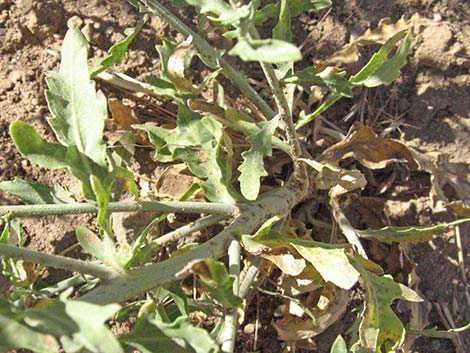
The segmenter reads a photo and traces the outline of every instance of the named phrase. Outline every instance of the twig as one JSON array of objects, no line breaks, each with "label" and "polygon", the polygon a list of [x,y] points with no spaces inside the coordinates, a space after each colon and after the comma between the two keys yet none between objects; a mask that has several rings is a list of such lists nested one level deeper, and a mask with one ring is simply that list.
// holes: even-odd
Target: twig
[{"label": "twig", "polygon": [[204,217],[161,236],[156,239],[152,242],[158,245],[162,245],[168,242],[174,241],[186,236],[192,233],[200,230],[215,224],[227,218],[225,215],[212,215],[210,216]]},{"label": "twig", "polygon": [[[108,213],[131,212],[152,212],[157,211],[183,213],[202,213],[231,215],[238,211],[238,207],[234,205],[222,203],[190,202],[180,202],[176,201],[160,202],[138,201],[123,201],[119,202],[112,202],[108,204]],[[81,214],[91,213],[92,214],[97,214],[99,209],[96,205],[87,203],[73,203],[69,204],[50,204],[28,205],[0,206],[0,215],[5,215],[11,217],[26,217],[52,215]]]},{"label": "twig", "polygon": [[[232,309],[226,313],[224,317],[224,330],[222,334],[222,343],[221,348],[224,352],[228,352],[232,353],[234,350],[236,333],[237,329],[237,318],[238,314],[237,309]],[[240,243],[237,239],[233,239],[230,243],[228,249],[229,267],[229,271],[231,275],[236,276],[233,284],[233,291],[235,295],[239,295],[239,287],[240,265]]]},{"label": "twig", "polygon": [[89,274],[95,277],[100,278],[105,280],[117,277],[119,273],[111,268],[88,262],[56,255],[47,254],[35,251],[6,244],[0,244],[0,256],[3,258],[11,258],[20,259],[29,262],[41,264],[55,268],[59,268],[73,272],[74,271],[85,274]]},{"label": "twig", "polygon": [[228,78],[245,96],[249,98],[264,115],[269,119],[273,118],[276,114],[258,93],[254,90],[243,76],[238,72],[222,57],[220,53],[216,50],[203,38],[191,29],[168,10],[165,6],[154,0],[139,0],[151,13],[158,15],[168,23],[172,27],[184,35],[193,37],[193,43],[197,50],[205,57],[222,68],[222,74]]}]

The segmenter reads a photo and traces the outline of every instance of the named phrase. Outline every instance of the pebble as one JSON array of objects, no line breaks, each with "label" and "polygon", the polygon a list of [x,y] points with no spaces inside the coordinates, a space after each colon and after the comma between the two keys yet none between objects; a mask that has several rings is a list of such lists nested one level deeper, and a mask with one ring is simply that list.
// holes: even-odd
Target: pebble
[{"label": "pebble", "polygon": [[84,21],[78,16],[76,15],[72,17],[67,21],[67,25],[69,28],[73,27],[79,29],[81,29],[84,23]]}]

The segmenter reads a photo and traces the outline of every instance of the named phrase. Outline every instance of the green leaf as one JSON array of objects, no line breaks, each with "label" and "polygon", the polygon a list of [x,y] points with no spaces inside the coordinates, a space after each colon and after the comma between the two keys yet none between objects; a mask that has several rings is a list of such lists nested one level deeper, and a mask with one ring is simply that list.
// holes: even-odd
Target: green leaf
[{"label": "green leaf", "polygon": [[49,204],[64,203],[63,197],[64,199],[74,202],[67,193],[67,191],[63,189],[57,184],[53,187],[39,183],[26,181],[18,179],[11,181],[6,181],[0,182],[0,191],[12,194],[21,200],[24,204]]},{"label": "green leaf", "polygon": [[245,61],[256,61],[272,63],[294,62],[300,60],[302,57],[300,50],[294,45],[288,42],[276,39],[260,39],[258,40],[240,40],[229,52],[229,54],[238,56]]},{"label": "green leaf", "polygon": [[106,98],[101,94],[96,95],[94,84],[89,78],[87,57],[88,53],[88,45],[86,39],[79,30],[72,28],[67,31],[60,54],[62,58],[59,72],[50,72],[45,76],[48,87],[46,91],[46,99],[52,116],[48,121],[55,133],[58,140],[65,146],[72,146],[102,167],[106,167],[105,148],[102,139],[104,124],[107,115]]},{"label": "green leaf", "polygon": [[149,125],[134,125],[133,127],[147,132],[149,139],[156,147],[155,160],[162,162],[172,162],[178,160],[186,162],[190,171],[197,177],[204,180],[202,188],[206,196],[210,201],[232,203],[238,198],[230,183],[230,171],[225,166],[221,153],[223,143],[227,148],[226,137],[221,124],[209,117],[200,118],[185,105],[180,102],[178,113],[177,127],[171,130]]},{"label": "green leaf", "polygon": [[13,307],[4,299],[0,297],[0,352],[6,352],[11,350],[20,348],[32,350],[38,353],[58,353],[60,348],[55,338],[49,334],[39,332],[23,323],[21,315],[13,311]]},{"label": "green leaf", "polygon": [[226,308],[236,308],[240,306],[242,302],[242,299],[234,294],[233,289],[233,285],[235,280],[235,276],[229,274],[224,264],[218,261],[211,259],[207,259],[197,263],[193,267],[193,271],[198,274],[202,285],[207,289],[210,297],[214,299]]},{"label": "green leaf", "polygon": [[353,260],[357,269],[361,274],[366,292],[366,300],[364,309],[362,313],[362,320],[359,327],[359,341],[353,345],[353,351],[358,352],[366,351],[369,352],[379,352],[382,346],[388,342],[392,343],[394,348],[398,348],[404,341],[405,337],[405,329],[400,320],[392,310],[390,306],[395,299],[399,299],[416,302],[422,301],[418,294],[409,288],[399,283],[395,282],[391,276],[386,275],[380,277],[366,270],[359,264],[357,260]]},{"label": "green leaf", "polygon": [[99,259],[102,263],[115,269],[121,271],[129,260],[130,254],[128,256],[117,250],[114,242],[108,234],[104,234],[103,239],[99,238],[96,234],[87,228],[79,225],[76,230],[76,235],[79,242],[83,249],[87,252]]},{"label": "green leaf", "polygon": [[249,200],[254,200],[258,197],[260,186],[260,178],[268,175],[264,167],[263,156],[272,156],[272,149],[271,142],[274,132],[278,125],[278,119],[273,119],[263,124],[261,131],[257,132],[250,136],[250,149],[242,153],[243,163],[237,168],[240,172],[239,178],[242,195]]},{"label": "green leaf", "polygon": [[181,316],[171,323],[164,323],[153,314],[148,317],[140,317],[133,329],[130,333],[120,337],[121,342],[143,353],[165,353],[169,352],[176,353],[215,353],[219,352],[218,346],[204,329],[193,326],[190,321],[186,316]]},{"label": "green leaf", "polygon": [[15,121],[10,126],[10,134],[16,146],[20,153],[31,161],[44,167],[50,169],[60,169],[68,167],[67,154],[67,148],[58,144],[48,143],[44,142],[40,136],[33,127],[21,121]]},{"label": "green leaf", "polygon": [[33,310],[24,313],[26,322],[37,330],[47,332],[52,335],[59,338],[63,348],[67,352],[75,352],[84,351],[96,353],[123,353],[124,351],[113,333],[106,327],[105,322],[111,318],[120,308],[118,304],[101,305],[97,305],[77,300],[67,300],[63,294],[59,300],[56,300],[50,305],[43,309],[37,310]]},{"label": "green leaf", "polygon": [[345,341],[340,334],[335,340],[331,348],[330,353],[348,353],[348,351],[347,346]]},{"label": "green leaf", "polygon": [[459,219],[450,223],[437,224],[433,226],[415,226],[386,227],[376,230],[369,229],[365,230],[357,230],[357,232],[361,237],[369,239],[375,239],[387,243],[399,242],[400,243],[413,243],[427,241],[433,238],[437,234],[444,230],[455,227],[456,225],[470,222],[470,218],[466,218],[464,219]]},{"label": "green leaf", "polygon": [[120,64],[124,57],[128,49],[129,45],[144,26],[148,19],[147,13],[139,22],[135,28],[128,28],[124,31],[127,37],[124,40],[113,45],[109,50],[110,55],[103,59],[100,63],[100,67],[91,73],[90,78],[92,79],[100,73],[104,71],[113,65]]},{"label": "green leaf", "polygon": [[226,2],[222,0],[184,0],[187,4],[198,8],[200,13],[204,14],[208,14],[206,17],[212,21],[218,22],[225,25],[237,25],[240,21],[249,17],[252,13],[253,10],[251,5],[245,5],[235,8]]},{"label": "green leaf", "polygon": [[[375,87],[381,85],[388,85],[398,77],[400,73],[400,69],[404,66],[410,47],[413,36],[413,27],[410,27],[410,29],[397,32],[394,36],[387,40],[377,53],[374,54],[366,65],[355,75],[350,78],[350,82],[356,85],[364,85],[368,87]],[[404,38],[404,39],[398,48],[396,53],[390,60],[386,60],[389,54],[398,42]]]},{"label": "green leaf", "polygon": [[319,242],[315,241],[295,238],[289,238],[271,230],[271,228],[280,218],[276,216],[265,222],[253,236],[247,235],[242,235],[242,243],[247,251],[254,253],[265,252],[280,248],[287,248],[293,250],[302,256],[306,260],[310,262],[320,274],[325,281],[329,281],[341,288],[350,289],[358,281],[359,273],[350,262],[344,247]]}]

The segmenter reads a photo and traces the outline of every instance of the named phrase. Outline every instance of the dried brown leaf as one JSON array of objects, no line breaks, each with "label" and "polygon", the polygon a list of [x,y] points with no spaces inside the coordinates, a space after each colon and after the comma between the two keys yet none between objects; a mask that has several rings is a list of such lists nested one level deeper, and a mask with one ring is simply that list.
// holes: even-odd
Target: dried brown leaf
[{"label": "dried brown leaf", "polygon": [[[465,163],[454,163],[449,161],[449,156],[444,153],[432,153],[424,154],[414,150],[410,149],[414,158],[420,169],[429,173],[431,178],[431,184],[430,197],[432,201],[432,206],[435,211],[444,211],[449,204],[449,208],[460,217],[470,217],[469,205],[470,199],[470,166]],[[451,203],[445,189],[448,185],[453,190],[455,201]]]},{"label": "dried brown leaf", "polygon": [[344,140],[332,146],[323,152],[318,161],[324,164],[338,165],[339,161],[349,157],[353,157],[366,167],[373,169],[380,169],[386,167],[389,163],[396,162],[405,162],[411,170],[416,170],[418,165],[408,147],[397,141],[377,136],[370,128],[359,123],[355,123],[351,128],[348,134]]}]

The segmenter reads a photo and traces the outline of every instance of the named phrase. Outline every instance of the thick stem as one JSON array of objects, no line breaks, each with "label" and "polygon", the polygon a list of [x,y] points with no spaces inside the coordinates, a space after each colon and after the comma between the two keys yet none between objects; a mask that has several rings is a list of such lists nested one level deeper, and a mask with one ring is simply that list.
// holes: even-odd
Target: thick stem
[{"label": "thick stem", "polygon": [[155,0],[139,0],[148,10],[164,19],[174,29],[187,36],[191,35],[193,38],[193,43],[199,52],[213,63],[216,64],[222,68],[222,74],[228,78],[245,96],[249,98],[264,115],[269,119],[273,118],[276,114],[257,92],[251,87],[247,80],[226,61],[217,50],[214,49],[205,39],[200,36],[181,21],[165,7]]},{"label": "thick stem", "polygon": [[117,277],[119,274],[118,272],[102,265],[99,265],[88,262],[56,255],[47,254],[6,244],[0,244],[0,257],[5,258],[11,258],[20,259],[29,262],[41,264],[52,267],[59,268],[73,272],[75,271],[83,274],[87,274],[106,280]]},{"label": "thick stem", "polygon": [[122,302],[152,289],[158,287],[182,277],[189,272],[190,268],[189,264],[195,261],[210,258],[217,259],[226,254],[230,242],[236,237],[242,234],[251,234],[268,219],[275,215],[282,216],[289,214],[292,209],[305,195],[306,189],[293,190],[289,187],[283,187],[272,192],[266,193],[257,201],[244,207],[238,217],[220,233],[195,249],[161,262],[130,271],[110,281],[81,297],[82,300],[99,304]]},{"label": "thick stem", "polygon": [[[127,201],[113,202],[109,203],[108,210],[109,213],[127,212],[149,212],[154,211],[182,213],[202,213],[231,215],[238,211],[238,207],[234,205],[221,203],[189,202],[167,201],[169,202]],[[78,214],[83,214],[88,213],[97,214],[99,209],[96,205],[85,203],[74,203],[70,204],[51,204],[29,205],[0,206],[0,215],[5,215],[9,217],[24,217],[53,215]]]}]

